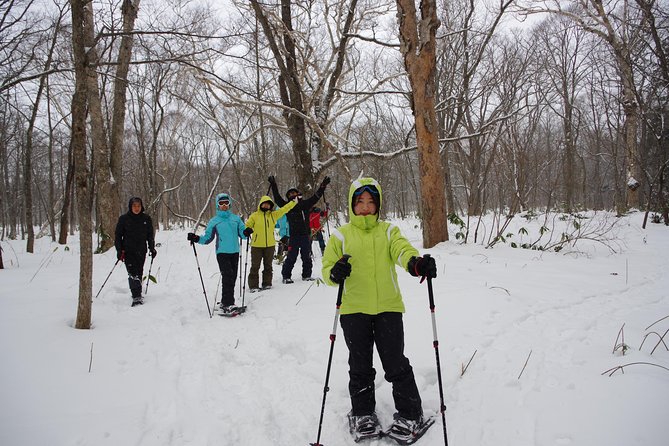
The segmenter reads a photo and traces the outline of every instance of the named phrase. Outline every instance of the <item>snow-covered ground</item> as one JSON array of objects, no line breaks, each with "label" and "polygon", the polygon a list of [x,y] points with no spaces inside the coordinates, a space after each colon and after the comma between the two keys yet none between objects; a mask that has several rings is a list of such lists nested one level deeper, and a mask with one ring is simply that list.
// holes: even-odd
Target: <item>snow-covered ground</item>
[{"label": "snow-covered ground", "polygon": [[[305,446],[316,441],[337,289],[310,282],[280,283],[280,266],[275,266],[274,289],[244,296],[249,312],[237,318],[209,317],[192,249],[186,241],[186,231],[159,231],[156,238],[160,244],[152,273],[158,281],[150,284],[144,306],[131,308],[125,269],[119,264],[93,306],[93,330],[72,329],[76,313],[78,277],[78,238],[71,236],[68,250],[43,238],[36,241],[36,254],[26,255],[24,241],[2,241],[5,270],[0,270],[0,446],[111,445],[270,445]],[[492,250],[476,244],[461,245],[454,239],[427,251],[438,261],[439,274],[434,286],[449,445],[454,446],[528,446],[533,445],[626,446],[666,446],[669,442],[669,350],[661,344],[650,354],[669,327],[669,318],[648,326],[669,315],[669,228],[657,224],[641,230],[642,213],[635,213],[620,220],[609,233],[615,254],[602,244],[585,240],[558,253],[511,248],[510,241],[532,240],[543,221],[515,218],[507,232],[515,235]],[[439,397],[426,283],[399,271],[405,302],[406,353],[412,363],[426,414],[438,413]],[[329,446],[354,444],[348,433],[347,351],[339,328],[320,443]],[[210,302],[219,289],[213,245],[196,247]],[[377,413],[386,426],[394,412],[390,387],[377,363]],[[94,290],[95,295],[115,262],[115,253],[109,252],[94,258]],[[444,444],[441,420],[417,444],[426,446]],[[416,220],[396,222],[417,247],[422,246]],[[613,367],[632,363],[649,363],[629,366],[611,376],[602,373]],[[621,333],[629,349],[613,351]],[[316,248],[314,272],[320,274],[320,255]],[[372,445],[391,445],[390,440],[377,440]],[[299,259],[292,277],[300,277]]]}]

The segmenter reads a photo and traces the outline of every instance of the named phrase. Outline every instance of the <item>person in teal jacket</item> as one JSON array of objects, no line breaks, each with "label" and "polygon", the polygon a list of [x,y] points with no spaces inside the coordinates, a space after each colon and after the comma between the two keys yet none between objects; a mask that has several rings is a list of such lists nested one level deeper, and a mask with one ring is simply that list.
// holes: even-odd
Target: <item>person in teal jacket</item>
[{"label": "person in teal jacket", "polygon": [[379,210],[382,204],[381,186],[372,178],[362,178],[353,182],[348,195],[350,222],[334,230],[327,244],[322,262],[322,276],[327,285],[343,284],[340,322],[349,352],[349,392],[353,410],[348,414],[350,431],[358,439],[376,437],[382,432],[375,410],[375,395],[373,359],[373,349],[375,344],[385,372],[385,379],[392,384],[395,407],[394,422],[385,434],[399,440],[416,439],[432,422],[423,417],[422,404],[410,363],[404,354],[404,334],[402,314],[405,310],[397,280],[396,265],[415,276],[436,277],[436,265],[432,257],[420,257],[419,253],[392,223],[379,220]]},{"label": "person in teal jacket", "polygon": [[239,238],[246,239],[254,231],[250,228],[246,228],[242,219],[231,211],[231,197],[225,193],[221,193],[216,196],[217,210],[216,215],[209,221],[204,234],[200,237],[193,233],[188,233],[187,240],[193,243],[209,244],[216,238],[216,255],[221,275],[222,287],[221,310],[225,313],[234,313],[237,309],[235,305],[234,290],[239,264]]},{"label": "person in teal jacket", "polygon": [[288,248],[290,233],[288,221],[286,215],[284,215],[278,219],[276,226],[279,230],[279,239],[277,253],[277,259],[279,260],[279,264],[283,262],[284,256]]}]

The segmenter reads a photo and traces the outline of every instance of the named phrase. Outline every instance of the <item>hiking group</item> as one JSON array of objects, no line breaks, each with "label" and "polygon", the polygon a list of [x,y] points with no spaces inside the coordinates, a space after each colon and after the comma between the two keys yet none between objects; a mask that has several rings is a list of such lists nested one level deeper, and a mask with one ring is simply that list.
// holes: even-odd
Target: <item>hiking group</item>
[{"label": "hiking group", "polygon": [[[285,258],[281,268],[282,284],[293,284],[292,273],[299,254],[302,263],[301,280],[313,280],[312,243],[317,239],[322,255],[322,278],[327,285],[339,287],[341,300],[337,312],[349,353],[349,392],[351,407],[348,417],[350,431],[356,441],[383,436],[387,436],[402,444],[412,444],[434,423],[433,417],[424,417],[421,400],[409,359],[404,354],[403,300],[398,285],[396,266],[401,267],[412,276],[433,279],[437,274],[435,259],[421,255],[392,223],[378,219],[383,201],[382,188],[374,178],[360,178],[350,185],[347,202],[349,222],[334,229],[326,244],[322,234],[321,218],[327,218],[329,206],[322,210],[315,205],[323,196],[331,178],[326,177],[311,197],[305,199],[297,188],[290,188],[282,198],[274,175],[268,179],[273,198],[267,195],[260,197],[256,210],[245,221],[232,211],[232,200],[229,194],[221,193],[216,196],[216,214],[208,223],[202,237],[189,232],[186,239],[192,244],[208,244],[215,240],[216,257],[221,275],[222,294],[220,308],[223,315],[235,315],[241,311],[235,306],[234,289],[239,268],[240,248],[244,239],[251,247],[251,267],[247,279],[250,292],[271,289],[273,281],[273,263],[276,244],[275,227],[279,227],[279,245],[285,249]],[[128,213],[121,216],[116,229],[117,259],[125,261],[133,300],[141,298],[141,279],[147,248],[152,258],[156,255],[153,228],[150,217],[145,214],[141,199],[134,197],[130,200]],[[375,411],[375,370],[373,366],[374,346],[378,352],[386,380],[391,383],[396,412],[390,427],[383,430]],[[287,225],[280,223],[285,218]]]}]

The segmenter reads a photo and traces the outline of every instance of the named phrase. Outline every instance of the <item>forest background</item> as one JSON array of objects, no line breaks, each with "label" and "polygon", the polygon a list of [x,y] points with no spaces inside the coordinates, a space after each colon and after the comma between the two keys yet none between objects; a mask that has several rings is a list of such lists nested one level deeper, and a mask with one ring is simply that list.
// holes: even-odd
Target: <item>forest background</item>
[{"label": "forest background", "polygon": [[[79,329],[90,326],[91,254],[111,248],[113,227],[131,195],[141,196],[157,227],[198,227],[211,216],[211,195],[225,190],[233,195],[237,212],[247,216],[267,190],[266,177],[275,174],[282,191],[294,185],[308,193],[326,174],[334,179],[325,196],[334,211],[333,226],[347,217],[346,194],[351,180],[362,174],[375,177],[384,186],[384,215],[421,217],[425,248],[448,239],[446,219],[460,228],[454,236],[463,241],[491,245],[503,241],[506,224],[520,212],[553,211],[574,215],[583,210],[613,209],[621,215],[631,207],[646,210],[651,221],[669,223],[669,188],[666,177],[669,160],[669,4],[665,1],[422,1],[417,11],[414,1],[338,1],[214,2],[162,1],[0,0],[0,239],[26,238],[26,252],[33,252],[34,237],[48,236],[62,244],[78,229],[82,238]],[[492,211],[497,222],[490,234],[482,233],[476,217]],[[562,234],[566,243],[575,234]]]}]

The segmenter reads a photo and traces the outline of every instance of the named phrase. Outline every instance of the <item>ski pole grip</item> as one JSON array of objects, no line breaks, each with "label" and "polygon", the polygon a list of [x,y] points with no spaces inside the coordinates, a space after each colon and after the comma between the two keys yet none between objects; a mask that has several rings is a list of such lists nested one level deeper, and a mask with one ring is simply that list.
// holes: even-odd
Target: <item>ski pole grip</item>
[{"label": "ski pole grip", "polygon": [[[427,278],[428,288],[428,293],[430,310],[434,313],[435,304],[434,303],[434,296],[432,282],[432,278],[428,276]],[[422,257],[427,258],[431,257],[430,254],[426,254]]]},{"label": "ski pole grip", "polygon": [[[337,299],[336,306],[338,312],[342,301],[343,292],[345,279],[339,284]],[[348,261],[351,256],[347,254],[344,254],[341,259],[343,259],[345,263],[348,263]],[[336,326],[336,320],[338,316],[336,316],[335,321],[335,328]]]}]

